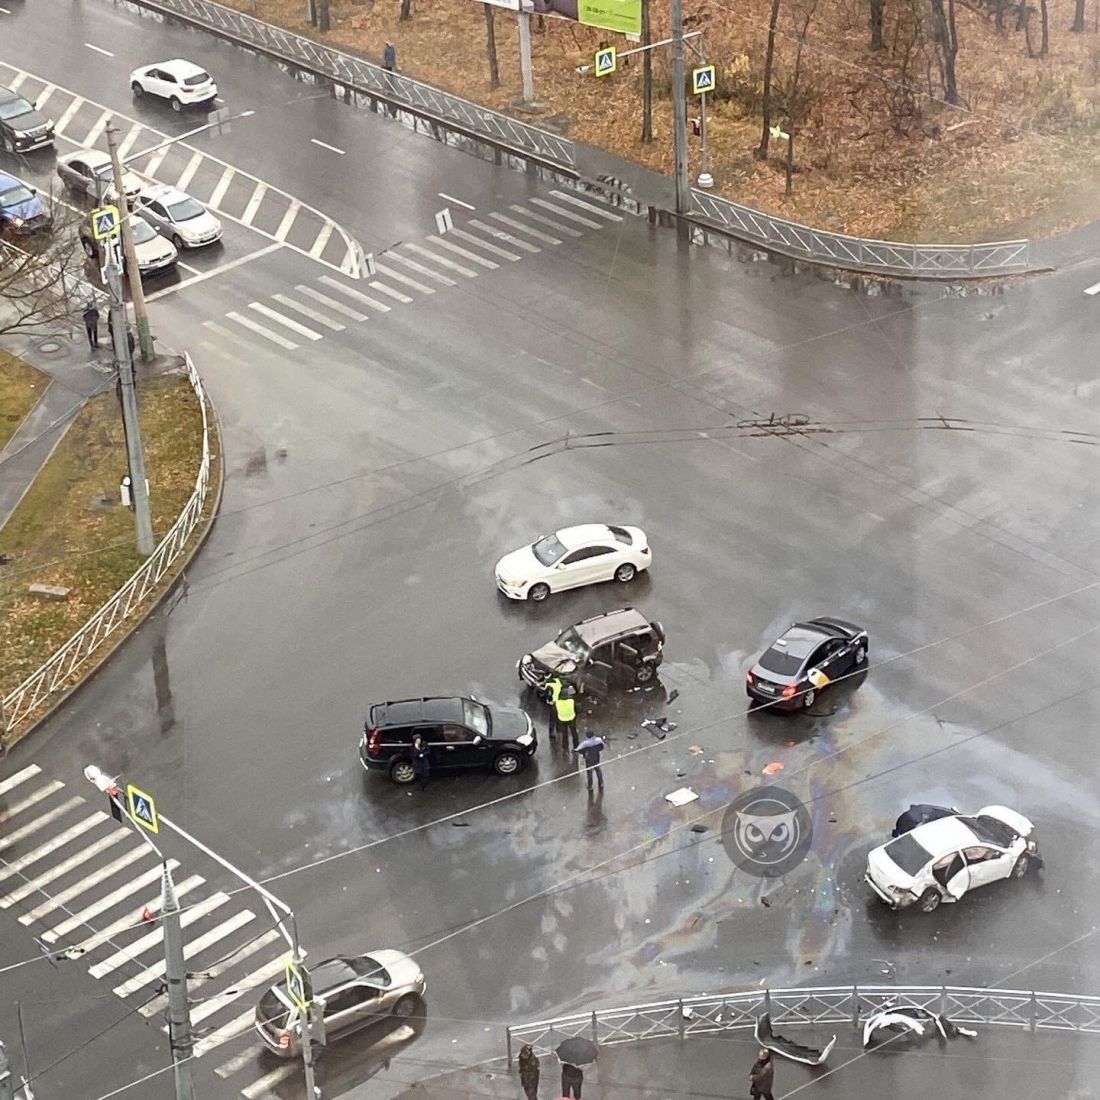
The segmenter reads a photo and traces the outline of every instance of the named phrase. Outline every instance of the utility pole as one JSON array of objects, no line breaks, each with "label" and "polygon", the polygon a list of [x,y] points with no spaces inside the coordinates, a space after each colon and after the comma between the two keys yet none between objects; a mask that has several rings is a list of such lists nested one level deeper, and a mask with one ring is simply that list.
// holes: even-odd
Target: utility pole
[{"label": "utility pole", "polygon": [[189,1008],[180,911],[169,864],[164,862],[162,878],[162,905],[161,910],[166,962],[165,978],[167,987],[169,1036],[174,1070],[174,1081],[177,1100],[195,1100],[191,1071],[193,1044]]},{"label": "utility pole", "polygon": [[155,353],[144,295],[144,291],[134,247],[130,218],[129,202],[123,184],[123,171],[116,144],[116,128],[110,124],[107,128],[108,147],[112,162],[115,189],[121,218],[121,234],[130,291],[141,354],[144,361],[151,362]]},{"label": "utility pole", "polygon": [[691,197],[687,148],[687,124],[682,0],[672,0],[672,73],[674,108],[675,183],[676,193],[677,232],[681,240],[687,240],[689,227],[683,216],[690,211]]}]

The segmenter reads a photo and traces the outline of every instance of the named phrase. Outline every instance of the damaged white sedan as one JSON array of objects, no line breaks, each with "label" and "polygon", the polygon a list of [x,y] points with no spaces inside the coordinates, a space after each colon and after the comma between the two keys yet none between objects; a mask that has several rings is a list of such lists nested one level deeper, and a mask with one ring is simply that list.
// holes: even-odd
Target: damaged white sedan
[{"label": "damaged white sedan", "polygon": [[1031,867],[1042,867],[1032,821],[1012,809],[996,805],[983,808],[975,815],[953,814],[923,823],[869,853],[865,879],[879,897],[895,910],[917,905],[923,912],[932,913],[943,903],[959,901],[969,890],[1006,878],[1022,878]]}]

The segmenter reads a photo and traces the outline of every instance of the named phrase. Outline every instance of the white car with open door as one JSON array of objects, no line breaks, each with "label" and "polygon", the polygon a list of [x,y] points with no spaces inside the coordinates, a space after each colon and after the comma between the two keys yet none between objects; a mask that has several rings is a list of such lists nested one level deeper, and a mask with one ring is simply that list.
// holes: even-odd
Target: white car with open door
[{"label": "white car with open door", "polygon": [[561,529],[549,535],[541,536],[532,544],[506,554],[496,565],[495,573],[498,589],[510,599],[541,601],[553,592],[611,580],[627,583],[651,565],[651,553],[645,533],[638,527],[601,524],[585,524]]},{"label": "white car with open door", "polygon": [[959,901],[968,891],[1005,878],[1022,878],[1030,868],[1043,866],[1031,821],[1005,806],[987,806],[974,815],[954,814],[923,823],[869,853],[865,879],[879,897],[894,910],[916,905],[924,912],[931,913],[943,903]]}]

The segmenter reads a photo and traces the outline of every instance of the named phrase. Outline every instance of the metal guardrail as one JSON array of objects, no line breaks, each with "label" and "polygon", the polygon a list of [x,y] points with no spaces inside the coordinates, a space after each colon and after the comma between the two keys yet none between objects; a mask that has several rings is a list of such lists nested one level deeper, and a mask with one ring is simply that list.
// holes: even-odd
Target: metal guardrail
[{"label": "metal guardrail", "polygon": [[55,693],[69,686],[72,677],[103,644],[109,640],[154,591],[185,548],[188,540],[202,518],[210,481],[211,455],[206,395],[201,379],[189,355],[184,353],[187,374],[200,406],[202,422],[202,454],[193,492],[173,525],[150,556],[114,595],[59,649],[42,665],[0,701],[0,714],[5,721],[0,726],[0,745],[5,733],[29,716]]},{"label": "metal guardrail", "polygon": [[768,1012],[775,1026],[842,1024],[857,1026],[861,1018],[887,1004],[901,1002],[948,1016],[955,1023],[1018,1027],[1033,1033],[1042,1030],[1100,1034],[1100,997],[1060,993],[949,986],[856,986],[745,991],[738,993],[698,996],[614,1009],[598,1010],[527,1024],[509,1026],[506,1030],[507,1057],[510,1066],[519,1045],[530,1043],[538,1053],[551,1053],[563,1039],[581,1035],[603,1046],[660,1038],[685,1038],[731,1030],[752,1029],[760,1015]]},{"label": "metal guardrail", "polygon": [[1030,243],[1027,239],[964,245],[912,244],[860,238],[815,229],[750,208],[704,191],[692,189],[693,217],[700,217],[739,238],[795,258],[830,264],[849,270],[927,278],[941,278],[1001,275],[1028,270],[1030,264]]}]

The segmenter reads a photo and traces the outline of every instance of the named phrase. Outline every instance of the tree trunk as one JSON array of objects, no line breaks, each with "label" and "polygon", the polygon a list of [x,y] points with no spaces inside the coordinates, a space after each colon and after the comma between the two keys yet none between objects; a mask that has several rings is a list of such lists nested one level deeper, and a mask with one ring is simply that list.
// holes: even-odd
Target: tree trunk
[{"label": "tree trunk", "polygon": [[1004,32],[1004,11],[1006,0],[994,0],[994,15],[995,29],[999,32]]},{"label": "tree trunk", "polygon": [[[643,54],[643,107],[641,141],[645,143],[651,143],[653,139],[652,126],[652,109],[653,91],[652,68],[652,50],[647,48]],[[651,42],[650,11],[649,0],[642,0],[642,47],[648,47]]]},{"label": "tree trunk", "polygon": [[1080,33],[1085,31],[1085,8],[1086,0],[1076,0],[1074,19],[1070,29],[1073,32]]},{"label": "tree trunk", "polygon": [[1049,29],[1048,0],[1040,0],[1041,32],[1041,36],[1039,56],[1044,58],[1048,55],[1049,39]]},{"label": "tree trunk", "polygon": [[491,89],[497,89],[500,85],[500,78],[495,35],[495,12],[492,4],[483,3],[486,27],[486,45],[489,64]]},{"label": "tree trunk", "polygon": [[957,41],[954,31],[954,0],[948,0],[948,8],[945,12],[944,0],[929,0],[933,18],[933,37],[937,45],[943,74],[944,90],[944,97],[947,103],[953,106],[959,105],[955,66],[955,60],[957,52]]},{"label": "tree trunk", "polygon": [[767,160],[770,135],[772,98],[772,77],[776,31],[779,15],[781,0],[772,0],[769,22],[762,95],[762,129],[761,140],[755,154],[757,159]]},{"label": "tree trunk", "polygon": [[879,51],[884,48],[883,37],[883,21],[885,0],[870,0],[870,47],[872,51]]},{"label": "tree trunk", "polygon": [[402,21],[408,20],[411,16],[411,0],[401,0],[400,9],[399,20]]},{"label": "tree trunk", "polygon": [[328,32],[331,28],[330,9],[329,0],[317,0],[317,10],[318,18],[317,25],[320,32]]}]

